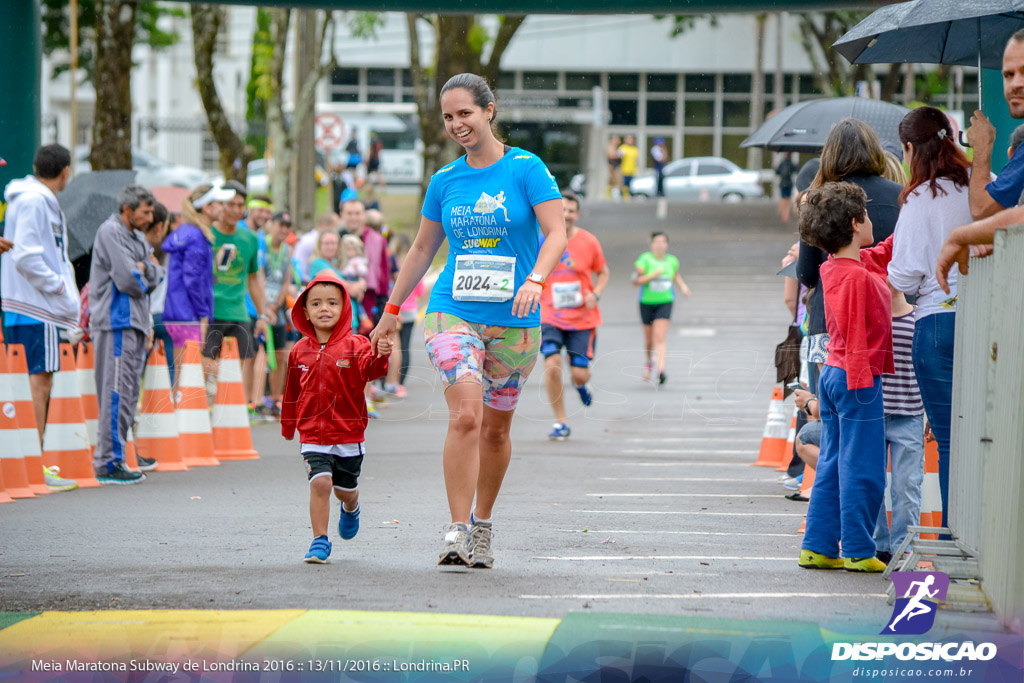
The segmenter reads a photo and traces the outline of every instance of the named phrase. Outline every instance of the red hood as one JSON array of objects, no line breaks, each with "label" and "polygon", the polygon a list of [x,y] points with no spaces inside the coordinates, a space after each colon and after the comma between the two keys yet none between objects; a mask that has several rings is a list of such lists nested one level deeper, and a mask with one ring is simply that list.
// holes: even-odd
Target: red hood
[{"label": "red hood", "polygon": [[329,269],[325,269],[308,284],[298,296],[292,308],[292,319],[295,329],[307,337],[316,340],[316,333],[312,324],[307,318],[304,310],[307,294],[311,287],[319,283],[328,283],[336,285],[342,289],[342,306],[340,318],[327,344],[332,344],[351,334],[352,310],[350,298],[344,283]]}]

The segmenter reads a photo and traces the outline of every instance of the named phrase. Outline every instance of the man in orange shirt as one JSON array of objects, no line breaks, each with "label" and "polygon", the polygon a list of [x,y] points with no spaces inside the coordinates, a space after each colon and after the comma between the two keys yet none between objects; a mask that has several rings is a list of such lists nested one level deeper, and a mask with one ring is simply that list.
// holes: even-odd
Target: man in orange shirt
[{"label": "man in orange shirt", "polygon": [[576,226],[580,210],[580,198],[572,191],[564,191],[562,198],[568,245],[559,263],[547,280],[541,298],[541,313],[542,329],[541,352],[545,358],[545,380],[547,392],[556,420],[549,436],[550,440],[565,441],[570,435],[564,404],[561,355],[563,347],[568,355],[573,384],[585,406],[590,406],[593,397],[588,383],[591,375],[590,363],[593,358],[596,330],[602,323],[597,302],[608,283],[610,275],[600,244],[594,235]]}]

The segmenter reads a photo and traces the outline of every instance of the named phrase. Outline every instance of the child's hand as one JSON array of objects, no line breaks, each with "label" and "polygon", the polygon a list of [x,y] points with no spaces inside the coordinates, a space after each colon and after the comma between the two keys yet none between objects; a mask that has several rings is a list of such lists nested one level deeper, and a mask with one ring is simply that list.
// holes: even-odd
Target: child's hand
[{"label": "child's hand", "polygon": [[393,343],[388,336],[382,336],[378,338],[377,345],[377,351],[379,356],[388,356],[392,353]]}]

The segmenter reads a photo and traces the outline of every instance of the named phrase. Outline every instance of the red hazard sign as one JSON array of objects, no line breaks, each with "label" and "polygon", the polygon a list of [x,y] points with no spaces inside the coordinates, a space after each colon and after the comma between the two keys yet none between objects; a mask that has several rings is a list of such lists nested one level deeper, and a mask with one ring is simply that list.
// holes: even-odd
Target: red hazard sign
[{"label": "red hazard sign", "polygon": [[344,141],[344,137],[345,127],[341,117],[336,114],[330,113],[324,113],[316,116],[314,125],[315,133],[315,143],[317,148],[323,150],[329,150],[341,148]]}]

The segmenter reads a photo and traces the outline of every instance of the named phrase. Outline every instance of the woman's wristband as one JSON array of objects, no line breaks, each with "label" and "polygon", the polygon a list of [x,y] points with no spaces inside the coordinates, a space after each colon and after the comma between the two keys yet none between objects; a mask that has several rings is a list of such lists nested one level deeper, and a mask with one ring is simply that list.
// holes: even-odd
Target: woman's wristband
[{"label": "woman's wristband", "polygon": [[384,312],[388,314],[399,315],[400,311],[400,306],[387,302],[384,307]]}]

